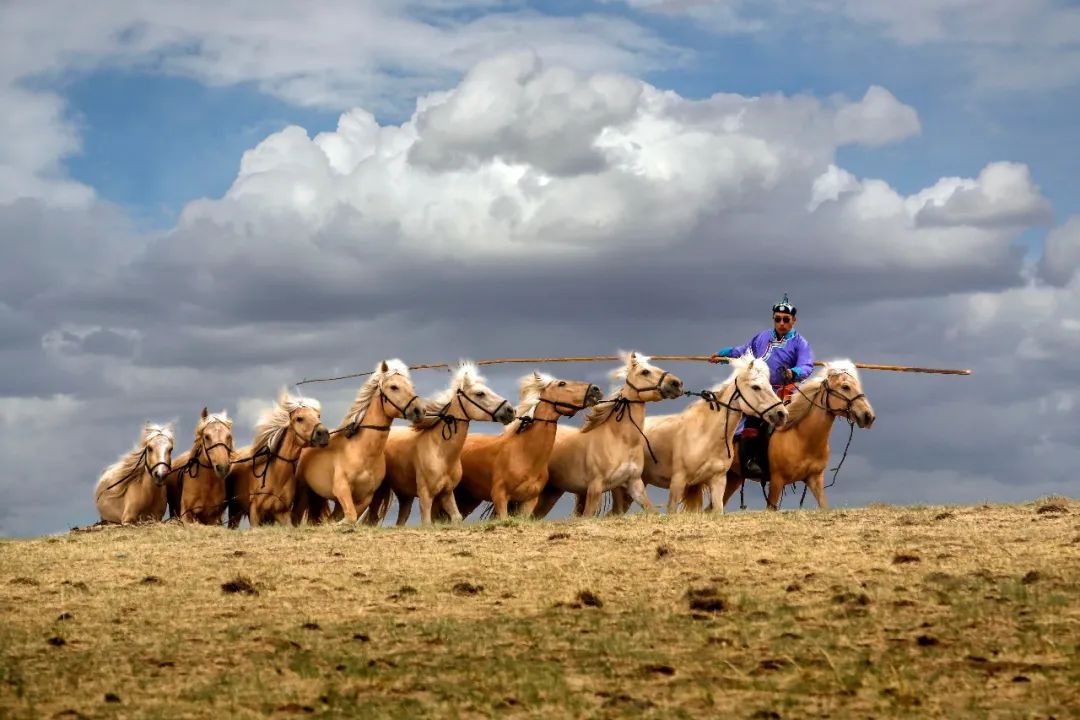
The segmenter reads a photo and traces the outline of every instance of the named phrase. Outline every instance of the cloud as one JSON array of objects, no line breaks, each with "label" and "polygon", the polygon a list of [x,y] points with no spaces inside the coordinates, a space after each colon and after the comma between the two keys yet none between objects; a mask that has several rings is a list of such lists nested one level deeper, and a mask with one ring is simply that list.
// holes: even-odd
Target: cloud
[{"label": "cloud", "polygon": [[1045,248],[1040,267],[1042,277],[1052,284],[1060,286],[1064,285],[1074,278],[1080,265],[1080,216],[1073,215],[1065,223],[1053,229],[1047,236],[1044,243]]},{"label": "cloud", "polygon": [[986,227],[999,226],[1012,226],[1017,227],[1047,224],[1052,217],[1050,203],[1042,196],[1038,187],[1033,183],[1026,165],[1008,162],[995,162],[986,166],[976,179],[950,177],[939,180],[935,185],[920,192],[910,202],[918,208],[915,215],[916,221],[923,226],[950,226],[965,225]]}]

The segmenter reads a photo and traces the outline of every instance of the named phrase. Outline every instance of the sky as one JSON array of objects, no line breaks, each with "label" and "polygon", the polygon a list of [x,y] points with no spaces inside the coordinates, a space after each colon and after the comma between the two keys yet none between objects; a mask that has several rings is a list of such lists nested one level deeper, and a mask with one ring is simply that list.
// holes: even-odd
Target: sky
[{"label": "sky", "polygon": [[[229,410],[241,442],[280,388],[303,378],[366,370],[385,357],[418,363],[489,357],[606,354],[632,349],[648,354],[707,354],[770,327],[771,306],[787,291],[818,358],[973,369],[970,378],[863,372],[862,382],[879,418],[871,430],[858,431],[830,499],[834,505],[1011,502],[1076,492],[1080,326],[1080,204],[1075,119],[1080,106],[1080,5],[1062,0],[843,0],[527,2],[448,0],[295,3],[241,0],[170,4],[102,0],[84,7],[46,1],[0,4],[0,458],[0,536],[48,534],[97,520],[92,492],[100,471],[135,443],[144,420],[176,422],[178,453],[187,447],[201,407]],[[358,386],[341,382],[302,387],[323,402],[325,419],[336,426]],[[723,367],[677,363],[666,367],[697,389],[724,379]],[[542,370],[606,385],[607,365],[553,365]],[[521,367],[487,369],[495,390],[514,398]],[[433,394],[449,381],[442,371],[416,371],[418,391]],[[848,435],[840,423],[832,435],[836,460]],[[649,412],[678,412],[686,401],[671,401]]]}]

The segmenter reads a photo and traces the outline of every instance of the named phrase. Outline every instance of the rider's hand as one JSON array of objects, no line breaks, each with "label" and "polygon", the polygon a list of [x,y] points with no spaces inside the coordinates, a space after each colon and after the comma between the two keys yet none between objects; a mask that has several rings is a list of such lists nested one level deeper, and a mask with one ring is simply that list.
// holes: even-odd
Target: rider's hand
[{"label": "rider's hand", "polygon": [[794,374],[790,368],[784,368],[782,372],[783,377],[785,382],[789,383],[793,382],[794,378]]},{"label": "rider's hand", "polygon": [[713,353],[709,358],[708,361],[711,363],[715,364],[721,362],[721,357],[717,354]]}]

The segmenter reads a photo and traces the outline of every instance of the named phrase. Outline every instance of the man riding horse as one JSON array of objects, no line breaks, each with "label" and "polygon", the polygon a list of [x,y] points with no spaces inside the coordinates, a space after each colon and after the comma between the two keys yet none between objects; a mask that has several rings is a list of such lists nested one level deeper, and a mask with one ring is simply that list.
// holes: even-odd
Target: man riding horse
[{"label": "man riding horse", "polygon": [[[761,332],[742,345],[735,347],[725,347],[710,357],[710,362],[717,363],[723,358],[737,358],[750,349],[755,357],[763,359],[769,367],[771,384],[781,399],[787,402],[799,383],[809,377],[813,370],[813,354],[810,344],[795,328],[797,308],[792,305],[785,292],[782,300],[772,307],[774,329]],[[767,476],[767,461],[768,433],[761,418],[746,416],[737,431],[738,449],[744,478],[765,480]]]}]

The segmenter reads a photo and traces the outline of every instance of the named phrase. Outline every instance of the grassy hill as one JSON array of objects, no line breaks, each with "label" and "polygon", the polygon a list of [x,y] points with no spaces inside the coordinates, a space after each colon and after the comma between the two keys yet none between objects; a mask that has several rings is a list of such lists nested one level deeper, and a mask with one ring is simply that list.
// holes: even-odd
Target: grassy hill
[{"label": "grassy hill", "polygon": [[1063,717],[1080,706],[1080,503],[1057,498],[1020,506],[926,507],[689,516],[636,516],[598,521],[510,522],[418,529],[332,527],[243,531],[169,525],[106,529],[0,544],[0,717],[477,717],[495,714],[511,717]]}]

